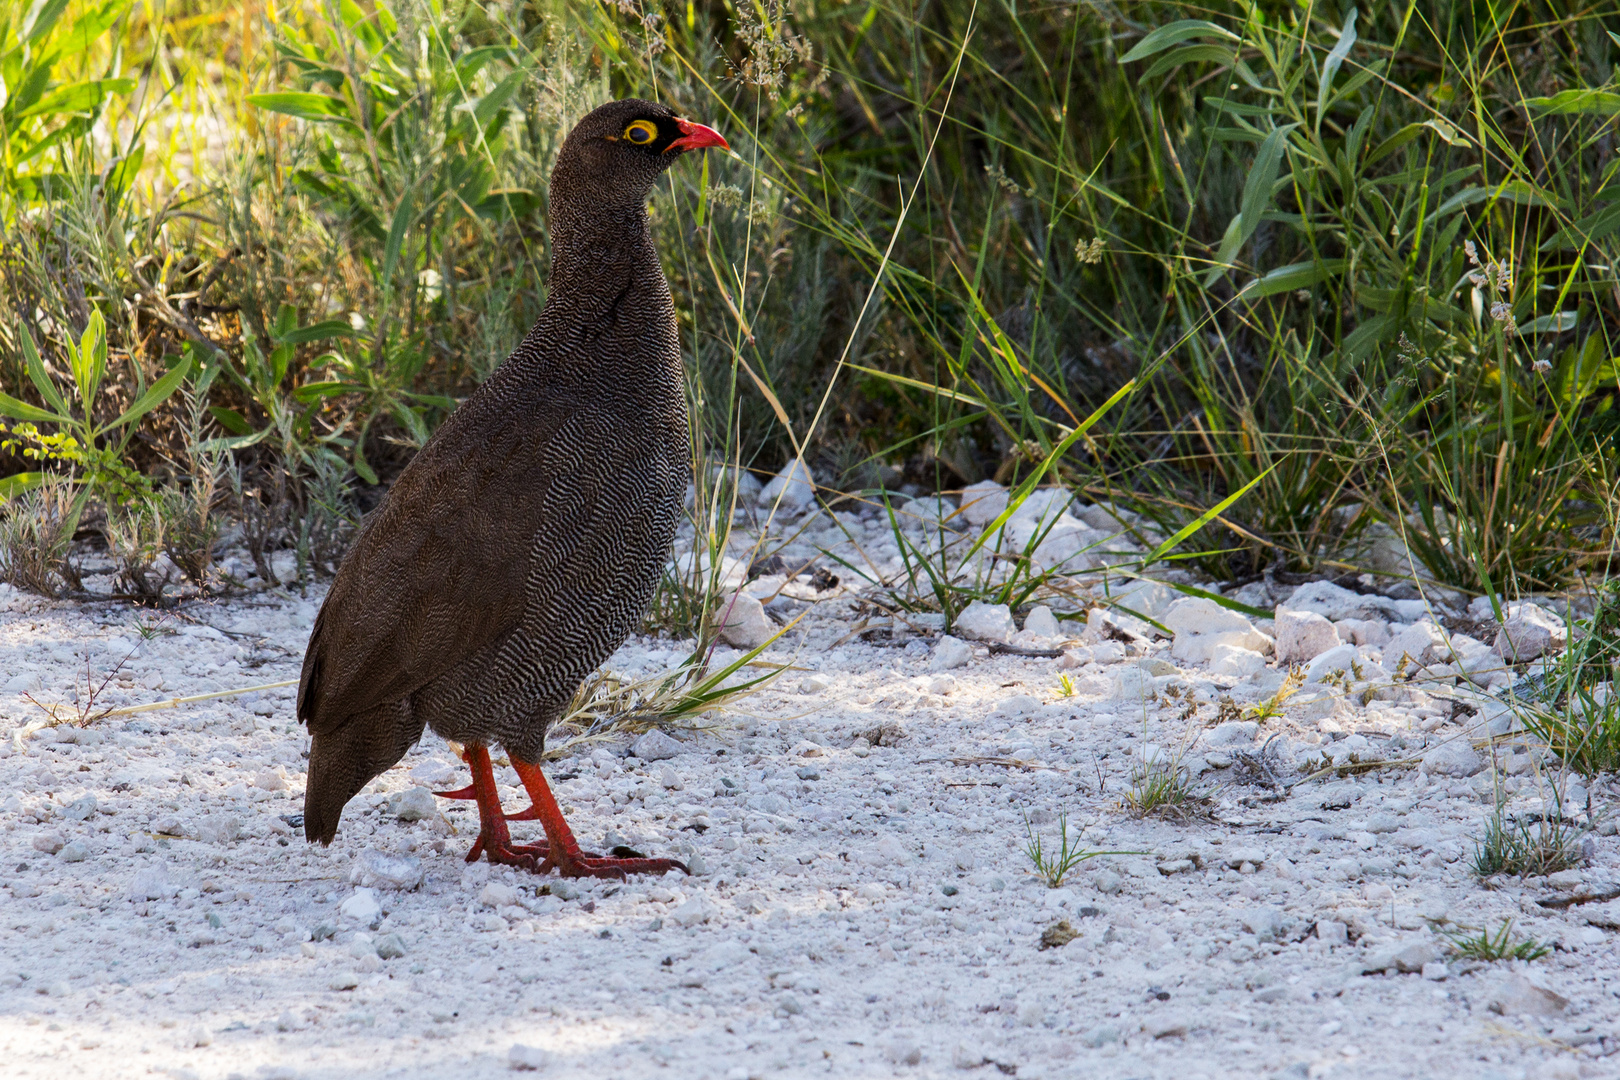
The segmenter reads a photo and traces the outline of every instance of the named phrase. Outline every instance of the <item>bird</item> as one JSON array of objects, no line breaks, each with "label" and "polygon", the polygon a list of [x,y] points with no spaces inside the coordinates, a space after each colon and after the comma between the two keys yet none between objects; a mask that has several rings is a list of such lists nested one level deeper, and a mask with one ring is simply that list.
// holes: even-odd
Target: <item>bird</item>
[{"label": "bird", "polygon": [[[658,178],[687,152],[730,146],[718,132],[651,101],[626,99],[603,104],[579,120],[564,140],[549,180],[550,263],[547,296],[538,319],[511,355],[442,422],[360,526],[314,621],[301,670],[295,713],[311,737],[304,811],[306,840],[330,845],[346,804],[371,780],[398,762],[428,729],[461,748],[473,783],[443,796],[474,800],[481,829],[467,857],[577,878],[688,870],[681,862],[619,848],[606,855],[581,849],[539,768],[548,729],[561,718],[582,680],[616,650],[642,617],[669,556],[690,477],[688,423],[675,309],[649,228],[646,201]],[[495,785],[489,748],[499,745],[533,801],[522,813],[505,814]],[[514,844],[506,822],[538,819],[546,836],[540,844]]]}]

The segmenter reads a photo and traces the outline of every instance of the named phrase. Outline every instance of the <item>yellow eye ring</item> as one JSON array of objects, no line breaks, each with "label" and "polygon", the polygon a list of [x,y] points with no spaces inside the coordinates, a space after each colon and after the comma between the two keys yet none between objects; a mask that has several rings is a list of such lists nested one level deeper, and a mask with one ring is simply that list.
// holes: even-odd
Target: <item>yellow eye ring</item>
[{"label": "yellow eye ring", "polygon": [[624,131],[623,136],[626,140],[634,144],[641,145],[649,144],[657,138],[658,132],[656,127],[652,122],[645,120],[637,120],[629,125]]}]

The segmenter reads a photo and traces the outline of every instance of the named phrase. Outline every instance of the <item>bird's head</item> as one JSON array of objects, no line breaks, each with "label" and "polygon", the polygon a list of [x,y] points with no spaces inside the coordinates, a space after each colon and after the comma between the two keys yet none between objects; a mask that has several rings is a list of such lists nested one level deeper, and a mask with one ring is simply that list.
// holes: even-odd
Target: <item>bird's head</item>
[{"label": "bird's head", "polygon": [[566,172],[583,187],[591,188],[590,194],[606,201],[618,201],[617,196],[643,199],[659,175],[687,151],[713,147],[730,149],[724,137],[709,127],[680,118],[666,105],[637,99],[624,99],[603,104],[580,120],[570,132],[558,157],[557,172]]}]

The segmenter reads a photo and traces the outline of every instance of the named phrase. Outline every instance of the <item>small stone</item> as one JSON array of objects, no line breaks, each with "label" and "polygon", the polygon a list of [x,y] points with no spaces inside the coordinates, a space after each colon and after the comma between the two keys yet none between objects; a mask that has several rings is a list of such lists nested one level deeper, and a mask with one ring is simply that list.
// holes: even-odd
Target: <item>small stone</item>
[{"label": "small stone", "polygon": [[1327,945],[1345,945],[1348,941],[1348,926],[1343,922],[1331,920],[1319,920],[1315,925],[1316,935],[1319,941]]},{"label": "small stone", "polygon": [[1353,673],[1357,666],[1364,666],[1356,646],[1347,643],[1334,646],[1317,655],[1306,665],[1305,678],[1307,683],[1316,683],[1324,681],[1328,677],[1343,673]]},{"label": "small stone", "polygon": [[1424,754],[1419,770],[1427,775],[1457,778],[1466,778],[1476,775],[1486,767],[1486,760],[1463,738],[1453,738],[1437,745]]},{"label": "small stone", "polygon": [[679,791],[684,790],[684,784],[672,766],[664,765],[659,772],[660,785],[665,789],[671,791]]},{"label": "small stone", "polygon": [[724,620],[721,630],[721,637],[728,644],[741,649],[751,650],[764,645],[777,633],[777,626],[765,613],[761,601],[746,593],[739,592],[721,599],[720,610]]},{"label": "small stone", "polygon": [[32,849],[48,854],[55,854],[62,850],[66,842],[60,833],[55,831],[48,831],[34,837],[32,841]]},{"label": "small stone", "polygon": [[386,805],[386,812],[402,822],[410,822],[436,819],[439,815],[436,799],[428,787],[416,786],[404,791],[391,794]]},{"label": "small stone", "polygon": [[189,1044],[194,1047],[209,1047],[213,1041],[212,1033],[205,1027],[198,1026],[190,1029],[187,1036]]},{"label": "small stone", "polygon": [[1568,632],[1564,621],[1556,615],[1534,604],[1522,603],[1509,606],[1505,620],[1495,639],[1493,648],[1496,655],[1514,663],[1523,663],[1548,653],[1560,650],[1567,644]]},{"label": "small stone", "polygon": [[1445,962],[1438,960],[1425,963],[1421,970],[1421,977],[1428,981],[1445,981],[1449,975],[1449,969]]},{"label": "small stone", "polygon": [[763,507],[779,507],[784,510],[795,511],[805,509],[813,503],[815,496],[813,473],[803,461],[795,459],[789,462],[762,488],[758,497],[758,504]]},{"label": "small stone", "polygon": [[1020,1024],[1027,1027],[1034,1027],[1042,1025],[1047,1017],[1047,1010],[1044,1004],[1037,999],[1029,998],[1018,1003],[1016,1015]]},{"label": "small stone", "polygon": [[647,761],[667,760],[678,756],[686,750],[685,746],[664,732],[655,728],[644,733],[632,743],[631,754],[640,760]]},{"label": "small stone", "polygon": [[197,823],[196,834],[198,841],[207,844],[229,844],[239,839],[242,834],[241,822],[235,815],[226,813],[208,814]]},{"label": "small stone", "polygon": [[500,882],[490,882],[484,886],[479,895],[479,902],[484,906],[497,909],[518,904],[520,899],[520,893],[514,886]]},{"label": "small stone", "polygon": [[559,879],[549,885],[551,895],[565,901],[572,901],[583,895],[583,891],[576,885],[566,879]]},{"label": "small stone", "polygon": [[1432,621],[1422,620],[1402,631],[1383,647],[1386,666],[1394,670],[1403,656],[1409,657],[1408,674],[1415,668],[1428,664],[1449,654],[1445,632]]},{"label": "small stone", "polygon": [[424,874],[421,860],[413,856],[388,854],[375,849],[362,850],[356,858],[349,875],[350,882],[368,889],[415,890],[422,882]]},{"label": "small stone", "polygon": [[254,782],[255,787],[259,789],[272,792],[286,790],[288,786],[285,778],[279,770],[272,768],[263,768],[257,772]]},{"label": "small stone", "polygon": [[690,927],[705,923],[719,914],[719,909],[707,897],[700,893],[692,897],[669,912],[669,918],[683,928]]},{"label": "small stone", "polygon": [[1276,652],[1279,663],[1290,664],[1307,662],[1341,643],[1337,630],[1329,620],[1315,612],[1289,610],[1278,604],[1275,610]]},{"label": "small stone", "polygon": [[1039,949],[1043,950],[1065,946],[1080,935],[1066,919],[1057,921],[1046,928],[1041,935]]},{"label": "small stone", "polygon": [[85,795],[62,808],[59,812],[61,816],[70,820],[85,821],[94,815],[98,808],[97,799],[92,795]]},{"label": "small stone", "polygon": [[1176,601],[1162,617],[1162,622],[1174,632],[1170,656],[1185,663],[1207,663],[1214,658],[1214,647],[1222,645],[1249,649],[1262,654],[1273,651],[1272,639],[1256,630],[1247,618],[1208,599],[1187,597]]},{"label": "small stone", "polygon": [[961,493],[961,515],[969,524],[982,528],[996,519],[1008,507],[1009,499],[1006,487],[992,480],[984,480],[966,486]]},{"label": "small stone", "polygon": [[928,670],[937,672],[962,667],[971,661],[973,654],[971,646],[958,638],[948,635],[940,638],[934,647],[934,651],[928,665]]},{"label": "small stone", "polygon": [[140,901],[164,899],[174,895],[177,890],[168,880],[164,866],[148,866],[140,869],[135,873],[127,894],[130,899]]},{"label": "small stone", "polygon": [[370,924],[381,916],[382,908],[375,891],[370,887],[360,887],[340,905],[339,912],[345,917],[364,924]]},{"label": "small stone", "polygon": [[1049,638],[1061,636],[1060,624],[1049,608],[1044,605],[1037,605],[1032,609],[1027,617],[1023,628],[1025,632]]},{"label": "small stone", "polygon": [[1229,721],[1217,725],[1204,736],[1205,742],[1209,747],[1234,747],[1251,745],[1258,734],[1259,724],[1254,721]]},{"label": "small stone", "polygon": [[58,853],[58,858],[64,862],[71,863],[83,862],[92,854],[89,844],[81,839],[75,839],[64,845]]},{"label": "small stone", "polygon": [[1019,717],[1031,715],[1040,709],[1041,703],[1039,699],[1029,695],[1013,695],[998,702],[994,710],[998,714],[1014,717]]},{"label": "small stone", "polygon": [[1155,1039],[1185,1036],[1189,1028],[1189,1022],[1184,1016],[1170,1011],[1150,1017],[1142,1023],[1142,1030]]},{"label": "small stone", "polygon": [[799,692],[805,695],[811,695],[823,692],[832,686],[832,680],[825,675],[815,674],[807,677],[800,681]]},{"label": "small stone", "polygon": [[1209,651],[1209,660],[1208,669],[1211,674],[1239,678],[1250,678],[1265,670],[1268,665],[1265,656],[1251,649],[1227,644],[1215,644]]},{"label": "small stone", "polygon": [[1568,1006],[1569,1000],[1521,973],[1513,972],[1489,997],[1486,1004],[1490,1010],[1505,1016],[1552,1016],[1561,1014]]},{"label": "small stone", "polygon": [[955,620],[954,628],[965,637],[989,641],[1006,642],[1016,630],[1008,605],[1003,604],[986,604],[976,600],[960,613]]},{"label": "small stone", "polygon": [[360,983],[359,975],[352,971],[337,972],[329,979],[328,986],[332,991],[348,991],[357,988]]},{"label": "small stone", "polygon": [[888,1038],[882,1045],[882,1053],[887,1060],[894,1064],[915,1065],[920,1063],[922,1055],[921,1048],[916,1039],[906,1034],[896,1033]]},{"label": "small stone", "polygon": [[1118,1043],[1121,1038],[1121,1032],[1117,1026],[1109,1025],[1103,1025],[1087,1031],[1081,1038],[1083,1044],[1091,1048],[1099,1048],[1108,1044]]},{"label": "small stone", "polygon": [[389,933],[381,936],[375,940],[375,952],[378,957],[384,960],[397,959],[405,956],[407,951],[401,936],[397,933]]},{"label": "small stone", "polygon": [[508,1053],[508,1063],[511,1069],[519,1071],[538,1071],[547,1067],[551,1056],[542,1048],[521,1044],[513,1044]]}]

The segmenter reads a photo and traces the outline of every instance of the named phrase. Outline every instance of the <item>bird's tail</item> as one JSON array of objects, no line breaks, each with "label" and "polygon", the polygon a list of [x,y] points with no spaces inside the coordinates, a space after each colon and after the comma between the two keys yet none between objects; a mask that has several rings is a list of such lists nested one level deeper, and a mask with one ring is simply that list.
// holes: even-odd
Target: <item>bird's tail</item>
[{"label": "bird's tail", "polygon": [[345,805],[371,780],[397,763],[422,736],[424,721],[415,718],[408,699],[384,705],[347,718],[340,726],[312,734],[304,808],[304,825],[307,841],[328,845],[334,839]]}]

